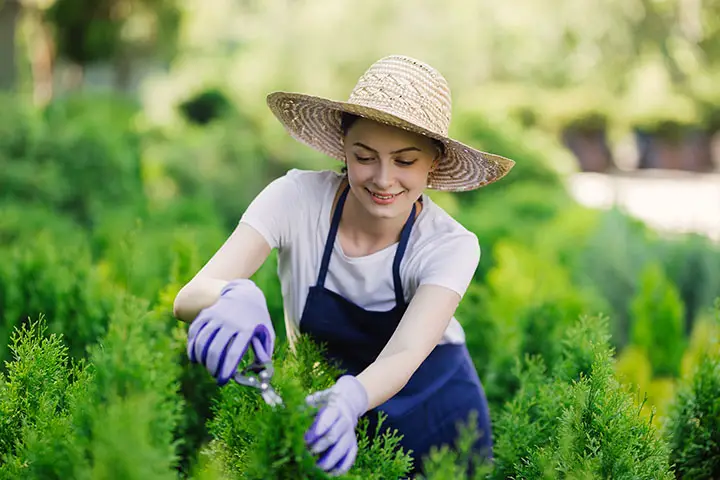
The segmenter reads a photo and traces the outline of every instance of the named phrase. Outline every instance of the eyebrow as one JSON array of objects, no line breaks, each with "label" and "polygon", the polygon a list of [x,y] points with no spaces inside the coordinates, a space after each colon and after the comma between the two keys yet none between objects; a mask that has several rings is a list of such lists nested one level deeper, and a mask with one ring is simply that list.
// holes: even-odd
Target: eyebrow
[{"label": "eyebrow", "polygon": [[[389,153],[394,154],[396,154],[401,153],[407,151],[416,151],[421,152],[422,150],[414,146],[409,146],[411,147],[406,147]],[[359,142],[355,142],[354,144],[355,146],[359,146],[375,153],[379,153],[376,150],[366,145]]]}]

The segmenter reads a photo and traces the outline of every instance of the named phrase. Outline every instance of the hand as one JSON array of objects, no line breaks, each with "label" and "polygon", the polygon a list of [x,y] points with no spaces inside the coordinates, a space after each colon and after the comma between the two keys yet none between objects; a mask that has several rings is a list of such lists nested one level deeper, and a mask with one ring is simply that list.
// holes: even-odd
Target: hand
[{"label": "hand", "polygon": [[347,375],[340,377],[332,388],[311,395],[306,398],[306,404],[315,407],[324,404],[318,413],[313,424],[305,435],[305,440],[314,455],[324,452],[316,465],[332,475],[340,475],[346,473],[352,466],[356,458],[358,449],[355,429],[359,417],[365,413],[368,407],[368,398],[366,390],[354,376]]},{"label": "hand", "polygon": [[[212,305],[202,310],[191,324],[188,334],[187,353],[191,362],[203,364],[220,385],[225,385],[234,374],[240,361],[245,354],[252,339],[255,338],[261,342],[267,355],[271,356],[274,348],[275,334],[265,298],[261,290],[250,279],[238,279],[227,284],[223,289],[218,300]],[[269,359],[259,359],[264,361]]]}]

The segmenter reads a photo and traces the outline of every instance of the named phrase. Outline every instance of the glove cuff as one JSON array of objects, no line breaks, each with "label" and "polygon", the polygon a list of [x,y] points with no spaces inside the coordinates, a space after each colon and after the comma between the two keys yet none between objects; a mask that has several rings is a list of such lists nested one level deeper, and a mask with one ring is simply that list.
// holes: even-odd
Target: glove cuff
[{"label": "glove cuff", "polygon": [[234,290],[238,289],[247,288],[258,288],[252,280],[243,278],[238,278],[240,279],[235,279],[227,283],[222,289],[220,293],[221,297],[229,293]]},{"label": "glove cuff", "polygon": [[357,419],[367,411],[369,404],[369,400],[367,392],[365,388],[355,376],[349,375],[344,375],[337,380],[335,388],[337,391],[342,392],[342,396],[346,399],[348,405],[352,409]]}]

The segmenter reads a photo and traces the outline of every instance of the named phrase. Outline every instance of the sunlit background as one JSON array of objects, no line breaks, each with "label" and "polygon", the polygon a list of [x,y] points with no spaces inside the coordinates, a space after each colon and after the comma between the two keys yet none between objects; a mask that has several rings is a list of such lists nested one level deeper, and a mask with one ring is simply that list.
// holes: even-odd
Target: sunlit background
[{"label": "sunlit background", "polygon": [[[78,357],[104,333],[112,303],[105,303],[107,292],[120,290],[167,309],[174,295],[221,244],[253,197],[270,181],[291,168],[338,168],[336,162],[290,139],[265,105],[265,95],[275,90],[299,91],[344,101],[358,78],[373,61],[390,54],[406,54],[435,66],[451,84],[453,102],[451,135],[463,142],[516,160],[516,167],[502,182],[465,194],[430,193],[447,211],[478,235],[483,252],[477,275],[458,313],[495,412],[512,399],[518,387],[511,367],[526,354],[540,354],[551,364],[563,333],[580,315],[607,315],[618,377],[648,398],[641,411],[662,429],[681,382],[718,337],[718,318],[713,305],[720,287],[720,0],[527,0],[483,1],[291,0],[0,0],[0,259],[0,361],[11,358],[4,339],[27,318],[45,314],[51,332],[65,332],[71,356]],[[266,293],[282,338],[282,306],[273,257],[255,277]],[[196,444],[191,442],[182,459],[189,463]],[[194,441],[205,438],[188,426]]]}]

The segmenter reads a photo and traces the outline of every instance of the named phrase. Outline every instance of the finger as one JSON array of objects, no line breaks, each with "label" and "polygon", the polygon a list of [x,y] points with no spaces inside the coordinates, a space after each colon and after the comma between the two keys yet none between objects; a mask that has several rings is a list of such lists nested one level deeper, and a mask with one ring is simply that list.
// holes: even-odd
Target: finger
[{"label": "finger", "polygon": [[325,434],[320,436],[318,440],[311,446],[311,453],[318,454],[335,445],[345,430],[342,418],[339,418],[337,422],[335,422]]},{"label": "finger", "polygon": [[218,385],[225,385],[235,373],[240,362],[247,351],[250,341],[250,332],[244,331],[239,331],[228,347],[224,358],[219,367],[218,375],[216,376]]},{"label": "finger", "polygon": [[256,358],[258,362],[263,363],[270,361],[271,356],[266,347],[262,342],[257,336],[257,328],[251,342]]},{"label": "finger", "polygon": [[187,350],[187,354],[189,359],[191,363],[197,363],[198,360],[194,352],[194,350],[197,340],[197,336],[200,331],[205,328],[210,319],[205,316],[199,316],[191,325],[188,332]]},{"label": "finger", "polygon": [[212,317],[206,313],[208,312],[204,309],[199,313],[191,324],[188,331],[188,338],[194,339],[199,331],[204,327],[211,318]]},{"label": "finger", "polygon": [[357,441],[355,440],[352,445],[350,449],[347,453],[344,458],[341,459],[336,469],[331,472],[331,476],[337,476],[342,475],[348,472],[353,465],[356,459],[358,450]]},{"label": "finger", "polygon": [[258,361],[263,362],[269,361],[272,355],[274,344],[274,337],[272,328],[268,328],[266,325],[258,324],[253,331],[253,349],[255,350]]},{"label": "finger", "polygon": [[317,414],[313,423],[306,433],[305,439],[309,446],[313,444],[319,439],[326,434],[330,427],[340,418],[339,413],[336,409],[324,408]]},{"label": "finger", "polygon": [[197,334],[193,351],[196,359],[200,363],[205,365],[205,360],[207,355],[207,351],[211,343],[212,339],[220,328],[218,322],[214,320],[210,320],[206,326]]},{"label": "finger", "polygon": [[322,409],[319,411],[313,424],[310,429],[313,438],[310,440],[312,444],[319,438],[327,434],[331,428],[340,418],[340,413],[337,409],[328,407]]},{"label": "finger", "polygon": [[327,472],[328,471],[335,470],[339,463],[347,454],[351,448],[354,440],[354,433],[346,432],[319,460],[317,464],[320,468]]},{"label": "finger", "polygon": [[211,344],[209,347],[205,363],[206,367],[212,376],[216,377],[220,366],[226,355],[229,344],[237,332],[231,329],[222,326],[212,340]]},{"label": "finger", "polygon": [[316,455],[324,452],[332,447],[336,443],[337,439],[337,434],[332,429],[324,435],[319,437],[315,443],[311,446],[310,451],[313,455]]}]

